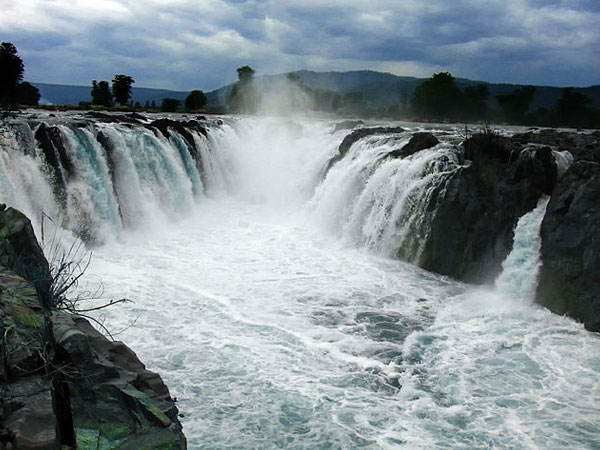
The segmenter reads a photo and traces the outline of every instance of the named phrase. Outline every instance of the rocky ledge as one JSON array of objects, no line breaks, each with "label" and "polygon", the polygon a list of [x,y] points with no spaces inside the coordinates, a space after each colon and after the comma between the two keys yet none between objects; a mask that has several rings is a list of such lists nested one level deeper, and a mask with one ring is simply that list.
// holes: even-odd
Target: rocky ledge
[{"label": "rocky ledge", "polygon": [[132,350],[120,342],[111,341],[94,329],[85,318],[59,310],[53,305],[52,284],[49,267],[36,240],[29,220],[20,212],[2,205],[0,211],[0,329],[2,335],[0,377],[2,384],[0,406],[0,449],[59,449],[76,448],[80,450],[121,449],[186,449],[186,441],[178,416],[178,409],[159,375],[146,369]]}]

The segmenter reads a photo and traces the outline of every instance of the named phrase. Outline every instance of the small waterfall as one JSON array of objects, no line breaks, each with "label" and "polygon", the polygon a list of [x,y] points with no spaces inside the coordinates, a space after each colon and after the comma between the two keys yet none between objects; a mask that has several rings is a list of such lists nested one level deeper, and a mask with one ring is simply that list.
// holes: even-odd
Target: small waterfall
[{"label": "small waterfall", "polygon": [[532,300],[535,292],[540,264],[540,259],[539,255],[541,246],[540,227],[550,198],[544,195],[539,201],[535,209],[524,215],[520,218],[514,231],[513,248],[502,264],[503,271],[495,281],[496,290],[508,296],[524,300]]}]

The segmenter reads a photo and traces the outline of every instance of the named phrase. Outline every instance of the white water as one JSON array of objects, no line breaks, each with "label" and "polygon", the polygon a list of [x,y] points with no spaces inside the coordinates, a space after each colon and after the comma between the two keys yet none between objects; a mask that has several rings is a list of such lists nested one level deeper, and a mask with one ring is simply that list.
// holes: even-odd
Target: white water
[{"label": "white water", "polygon": [[[106,324],[117,331],[138,320],[117,337],[130,345],[150,368],[160,372],[178,400],[189,448],[425,448],[587,449],[600,447],[600,341],[576,323],[533,306],[519,295],[467,286],[373,253],[387,254],[391,218],[405,217],[391,198],[426,192],[414,186],[455,166],[450,155],[440,167],[429,151],[410,164],[392,160],[375,167],[359,154],[337,164],[312,196],[321,170],[345,133],[331,134],[327,123],[304,123],[300,134],[296,125],[250,120],[212,130],[204,152],[210,159],[209,185],[203,187],[208,196],[198,195],[192,179],[182,176],[192,167],[176,156],[173,146],[162,160],[169,170],[150,164],[159,147],[152,139],[131,131],[108,128],[135,148],[149,153],[132,157],[123,146],[116,188],[124,218],[136,225],[95,251],[90,273],[103,280],[106,298],[130,297],[136,304],[106,310]],[[161,219],[156,209],[176,207],[162,202],[180,201],[187,208],[175,220]],[[527,247],[526,231],[531,229],[524,217],[516,231],[516,241]],[[426,174],[402,185],[402,175],[426,170]],[[11,171],[12,192],[24,192]],[[361,149],[381,154],[383,143]],[[9,165],[16,158],[13,154],[1,160]]]}]

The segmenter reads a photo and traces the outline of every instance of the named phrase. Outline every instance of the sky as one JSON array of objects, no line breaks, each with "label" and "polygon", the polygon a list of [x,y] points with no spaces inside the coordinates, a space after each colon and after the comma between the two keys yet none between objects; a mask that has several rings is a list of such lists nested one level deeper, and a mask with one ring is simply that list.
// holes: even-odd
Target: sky
[{"label": "sky", "polygon": [[458,77],[494,82],[563,86],[587,86],[600,83],[600,0],[211,0],[0,0],[0,41],[14,43],[25,64],[25,81],[89,85],[92,79],[109,80],[116,74],[126,74],[135,78],[135,86],[183,90],[200,89],[208,91],[236,81],[236,67],[250,64],[259,74],[273,74],[305,69],[319,71],[376,70],[403,76],[430,77],[434,72],[447,71]]}]

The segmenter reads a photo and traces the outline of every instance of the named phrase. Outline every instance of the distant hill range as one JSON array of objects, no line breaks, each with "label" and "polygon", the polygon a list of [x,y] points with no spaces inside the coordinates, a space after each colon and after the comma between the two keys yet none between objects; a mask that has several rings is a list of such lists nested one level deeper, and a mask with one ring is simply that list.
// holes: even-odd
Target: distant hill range
[{"label": "distant hill range", "polygon": [[[410,100],[416,87],[426,79],[420,78],[396,76],[392,74],[372,71],[325,72],[300,71],[294,72],[304,84],[310,88],[338,92],[344,94],[355,92],[361,92],[366,103],[373,108],[383,108]],[[91,86],[80,86],[32,83],[39,89],[43,102],[54,104],[71,104],[76,105],[81,101],[90,101]],[[132,87],[132,101],[142,103],[155,101],[158,106],[162,99],[168,97],[183,101],[190,92],[159,89]],[[563,87],[536,86],[536,93],[529,108],[533,111],[541,108],[552,108],[561,95]],[[507,94],[524,85],[512,84],[501,84],[457,78],[455,83],[461,88],[482,83],[487,85],[490,91],[489,102],[491,107],[498,107],[496,95]],[[208,106],[223,105],[226,101],[233,85],[231,84],[207,93]],[[591,107],[600,108],[600,85],[573,89],[575,91],[585,95],[591,99]],[[256,76],[257,84],[270,85],[274,82],[284,80],[287,74]]]}]

